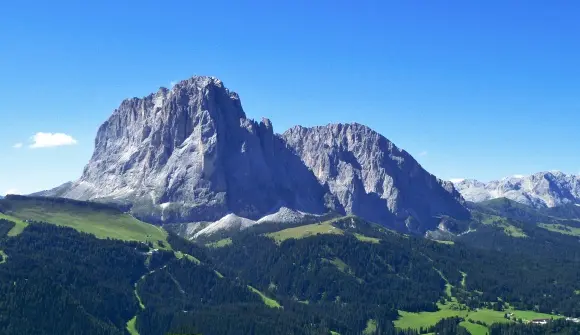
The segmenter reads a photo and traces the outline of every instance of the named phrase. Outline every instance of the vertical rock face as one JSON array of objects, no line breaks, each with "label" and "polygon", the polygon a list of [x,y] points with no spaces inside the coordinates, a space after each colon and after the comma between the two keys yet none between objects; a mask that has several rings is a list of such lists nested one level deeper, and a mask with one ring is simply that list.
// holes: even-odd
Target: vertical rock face
[{"label": "vertical rock face", "polygon": [[406,152],[398,148],[384,137],[367,127],[359,124],[334,124],[323,127],[306,128],[298,126],[285,132],[282,137],[294,151],[313,172],[321,184],[327,186],[332,194],[336,196],[340,204],[347,212],[378,223],[390,223],[401,230],[422,231],[435,228],[437,224],[436,216],[447,215],[463,218],[469,215],[464,207],[462,198],[450,182],[443,182],[427,172]]},{"label": "vertical rock face", "polygon": [[134,204],[134,210],[138,215],[155,221],[216,220],[232,212],[243,217],[256,219],[284,205],[306,212],[319,213],[326,211],[323,200],[325,192],[296,156],[285,155],[285,145],[274,135],[271,123],[266,119],[259,123],[246,118],[237,94],[227,90],[219,79],[211,77],[194,77],[177,84],[170,90],[164,88],[142,99],[133,98],[125,101],[99,129],[95,143],[95,151],[82,176],[63,196],[78,199],[122,200]]},{"label": "vertical rock face", "polygon": [[246,118],[238,95],[226,89],[220,80],[212,77],[194,77],[176,84],[172,89],[161,88],[155,93],[141,99],[127,99],[100,128],[96,137],[94,153],[79,181],[37,195],[66,197],[75,199],[122,202],[130,205],[135,216],[154,222],[189,222],[216,221],[228,215],[255,220],[282,209],[318,215],[331,211],[358,215],[368,220],[407,231],[421,232],[437,228],[439,214],[460,217],[468,215],[462,204],[462,199],[451,184],[443,183],[428,173],[407,153],[399,149],[378,133],[358,124],[310,128],[294,127],[282,135],[275,135],[271,122],[265,118],[259,123]]}]

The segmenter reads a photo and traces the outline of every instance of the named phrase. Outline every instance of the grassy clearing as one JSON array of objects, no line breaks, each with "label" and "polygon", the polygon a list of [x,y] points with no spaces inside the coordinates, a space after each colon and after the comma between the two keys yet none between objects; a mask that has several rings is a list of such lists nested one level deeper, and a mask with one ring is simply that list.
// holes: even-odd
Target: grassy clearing
[{"label": "grassy clearing", "polygon": [[460,271],[460,272],[462,276],[461,285],[463,289],[464,287],[464,290],[466,286],[466,282],[467,274],[464,272]]},{"label": "grassy clearing", "polygon": [[503,217],[492,215],[485,215],[484,219],[483,219],[482,223],[486,225],[492,225],[503,229],[505,234],[512,237],[519,238],[523,238],[527,237],[527,236],[522,229],[515,226],[509,223],[507,219]]},{"label": "grassy clearing", "polygon": [[214,271],[214,272],[218,277],[219,278],[221,279],[224,278],[223,273],[222,275],[219,271],[215,270]]},{"label": "grassy clearing", "polygon": [[488,335],[489,333],[487,327],[477,324],[466,321],[462,321],[459,325],[463,327],[472,335]]},{"label": "grassy clearing", "polygon": [[10,236],[16,236],[21,233],[28,224],[25,222],[17,218],[1,213],[0,214],[0,219],[2,219],[10,221],[15,223],[15,226],[9,231],[7,235]]},{"label": "grassy clearing", "polygon": [[440,240],[432,240],[434,241],[441,244],[453,245],[455,244],[454,241]]},{"label": "grassy clearing", "polygon": [[[526,321],[539,318],[563,318],[560,316],[538,313],[531,311],[525,311],[509,309],[504,311],[496,311],[489,309],[483,309],[471,310],[457,301],[456,297],[452,296],[451,285],[440,271],[435,269],[446,282],[445,289],[445,294],[452,300],[444,304],[440,303],[437,304],[439,310],[434,312],[423,312],[415,313],[399,311],[400,318],[394,321],[394,325],[398,328],[405,329],[409,328],[418,330],[421,328],[427,328],[434,325],[443,318],[456,317],[460,317],[466,320],[479,321],[489,325],[496,323],[503,323],[514,322],[505,318],[505,313],[513,313],[514,317]],[[468,321],[461,323],[472,335],[481,335],[488,334],[488,328]],[[461,283],[462,287],[465,287],[465,282],[467,277],[467,273],[461,272],[463,277]]]},{"label": "grassy clearing", "polygon": [[534,311],[511,310],[507,312],[509,313],[513,313],[515,318],[520,318],[523,320],[544,319],[548,319],[552,318],[554,319],[558,319],[565,318],[562,316],[554,315],[536,312]]},{"label": "grassy clearing", "polygon": [[325,263],[326,262],[333,264],[339,271],[346,273],[350,273],[350,271],[349,266],[340,259],[339,258],[335,258],[331,260],[329,259],[324,258],[322,259]]},{"label": "grassy clearing", "polygon": [[206,247],[213,248],[219,248],[227,246],[232,244],[232,239],[230,238],[225,238],[220,240],[206,244],[205,245]]},{"label": "grassy clearing", "polygon": [[253,292],[259,295],[262,300],[264,303],[266,305],[271,308],[282,308],[282,306],[275,300],[268,297],[260,291],[251,286],[248,285],[247,287]]},{"label": "grassy clearing", "polygon": [[[170,249],[167,239],[167,232],[161,228],[153,225],[142,222],[127,214],[113,210],[103,209],[98,210],[72,204],[54,204],[49,201],[32,203],[13,201],[9,215],[19,220],[25,220],[40,221],[73,228],[79,231],[95,235],[98,238],[107,238],[131,241],[151,242],[156,248],[163,249]],[[11,231],[8,233],[12,236],[22,231],[24,222],[15,222],[20,226],[16,232]],[[162,246],[158,241],[162,241]]]},{"label": "grassy clearing", "polygon": [[323,223],[312,224],[291,228],[285,229],[277,232],[265,234],[269,237],[273,239],[278,243],[280,243],[288,239],[299,239],[317,235],[322,234],[331,234],[342,235],[345,233],[340,229],[335,227],[329,222],[321,222]]},{"label": "grassy clearing", "polygon": [[377,329],[377,324],[376,320],[372,319],[371,319],[367,321],[367,323],[366,327],[363,331],[363,335],[368,335],[375,334],[375,333]]},{"label": "grassy clearing", "polygon": [[503,322],[511,322],[504,318],[506,311],[497,311],[486,309],[481,309],[474,311],[470,311],[466,309],[457,309],[466,307],[451,303],[446,304],[438,304],[440,310],[435,312],[428,312],[412,313],[401,311],[399,313],[401,317],[394,322],[396,327],[404,329],[408,328],[417,329],[422,327],[425,328],[435,325],[440,320],[444,318],[455,317],[461,317],[467,320],[468,319],[484,322],[488,324]]},{"label": "grassy clearing", "polygon": [[539,223],[538,226],[547,230],[558,233],[573,236],[580,236],[580,228],[573,227],[561,224],[551,224]]},{"label": "grassy clearing", "polygon": [[376,243],[376,244],[380,243],[380,239],[376,238],[370,237],[356,233],[354,235],[359,241],[371,243]]},{"label": "grassy clearing", "polygon": [[6,263],[8,257],[3,250],[0,250],[0,254],[2,257],[2,261],[1,259],[0,264],[2,264]]},{"label": "grassy clearing", "polygon": [[139,333],[136,328],[136,320],[137,316],[134,316],[132,319],[127,322],[126,328],[130,335],[139,335]]},{"label": "grassy clearing", "polygon": [[174,254],[177,259],[181,259],[185,257],[188,260],[195,263],[197,265],[201,264],[201,261],[195,257],[191,255],[184,253],[183,253],[180,251],[174,251]]}]

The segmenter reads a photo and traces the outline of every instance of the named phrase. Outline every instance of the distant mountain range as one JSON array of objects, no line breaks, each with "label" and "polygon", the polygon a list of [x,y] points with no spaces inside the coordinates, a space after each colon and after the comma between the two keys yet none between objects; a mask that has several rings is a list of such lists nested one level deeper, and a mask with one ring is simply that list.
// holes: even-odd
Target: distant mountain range
[{"label": "distant mountain range", "polygon": [[526,176],[517,175],[486,183],[471,179],[461,180],[454,183],[455,187],[467,201],[478,202],[499,198],[506,198],[536,208],[555,207],[570,204],[580,204],[580,176],[568,174],[557,171],[551,171],[547,172],[541,172]]},{"label": "distant mountain range", "polygon": [[36,195],[123,203],[129,205],[134,216],[156,223],[220,222],[221,226],[229,226],[228,222],[242,227],[282,211],[283,218],[329,213],[350,214],[399,230],[420,233],[437,228],[443,215],[461,218],[470,217],[462,198],[450,182],[440,180],[423,169],[411,155],[368,127],[358,124],[333,124],[314,128],[295,127],[280,135],[275,133],[269,119],[257,122],[247,118],[238,95],[228,90],[220,80],[213,77],[196,76],[175,84],[171,89],[163,88],[145,97],[124,100],[98,131],[94,153],[79,180]]}]

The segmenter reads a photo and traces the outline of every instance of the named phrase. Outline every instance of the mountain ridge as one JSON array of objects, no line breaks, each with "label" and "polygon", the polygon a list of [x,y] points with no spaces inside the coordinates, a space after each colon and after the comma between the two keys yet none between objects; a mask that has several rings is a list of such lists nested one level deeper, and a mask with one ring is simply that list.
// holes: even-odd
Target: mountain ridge
[{"label": "mountain ridge", "polygon": [[537,208],[549,208],[556,207],[568,204],[580,204],[580,176],[565,173],[558,171],[544,171],[525,176],[523,175],[516,175],[485,183],[472,179],[467,179],[454,183],[455,187],[467,201],[478,202],[504,197],[529,206]]},{"label": "mountain ridge", "polygon": [[[258,122],[247,118],[239,96],[225,87],[222,81],[214,77],[196,76],[179,82],[170,89],[163,88],[142,98],[125,99],[99,129],[96,137],[94,153],[78,181],[36,194],[84,200],[111,201],[130,205],[134,214],[141,219],[158,223],[181,222],[215,222],[231,214],[255,221],[286,208],[299,212],[321,215],[325,213],[352,214],[396,229],[421,233],[438,227],[438,216],[445,215],[465,217],[469,214],[460,195],[451,184],[440,180],[427,172],[406,152],[398,148],[382,135],[361,124],[332,124],[312,128],[294,127],[282,134],[275,134],[271,121],[265,118]],[[304,134],[306,141],[298,139]]]}]

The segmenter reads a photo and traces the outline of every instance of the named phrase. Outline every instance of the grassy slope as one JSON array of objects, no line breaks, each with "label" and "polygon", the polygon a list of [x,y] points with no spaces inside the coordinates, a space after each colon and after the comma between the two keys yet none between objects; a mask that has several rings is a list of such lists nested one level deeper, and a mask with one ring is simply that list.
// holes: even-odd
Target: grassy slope
[{"label": "grassy slope", "polygon": [[208,243],[205,245],[206,247],[215,248],[219,248],[227,246],[233,243],[231,238],[225,238],[214,242]]},{"label": "grassy slope", "polygon": [[321,234],[336,234],[341,235],[345,233],[342,230],[333,226],[330,222],[321,222],[323,223],[312,224],[291,228],[285,229],[277,232],[266,234],[268,236],[274,239],[278,243],[291,238],[298,239]]},{"label": "grassy slope", "polygon": [[579,228],[568,226],[561,224],[549,224],[539,223],[538,226],[545,229],[550,231],[567,235],[576,236],[580,236],[580,228]]},{"label": "grassy slope", "polygon": [[17,218],[1,213],[0,214],[0,219],[4,219],[15,223],[15,226],[8,232],[8,236],[15,236],[21,233],[28,224],[25,222]]},{"label": "grassy slope", "polygon": [[[466,306],[458,302],[456,298],[451,294],[452,285],[447,280],[440,271],[441,276],[446,282],[445,292],[451,301],[444,304],[437,303],[439,310],[435,312],[425,312],[415,313],[399,311],[400,318],[394,321],[395,326],[402,329],[413,328],[411,329],[427,328],[434,325],[440,320],[444,318],[455,317],[461,317],[467,320],[480,321],[488,324],[512,322],[504,317],[506,313],[513,313],[516,318],[520,318],[524,320],[530,320],[540,318],[561,318],[563,317],[529,311],[525,311],[509,309],[505,311],[496,311],[489,309],[479,309],[470,311]],[[462,325],[473,335],[488,334],[488,328],[465,321]],[[465,288],[466,273],[462,272],[463,277],[461,285]]]},{"label": "grassy slope", "polygon": [[263,301],[266,306],[273,308],[282,308],[282,306],[275,300],[268,297],[260,291],[251,286],[248,285],[248,288],[253,292],[259,295]]},{"label": "grassy slope", "polygon": [[[138,220],[129,215],[114,210],[102,209],[93,209],[73,204],[53,204],[49,200],[42,202],[12,201],[8,214],[10,219],[18,224],[8,233],[12,236],[18,234],[27,224],[21,220],[41,221],[74,228],[79,231],[92,234],[99,238],[109,238],[130,241],[152,242],[157,248],[169,248],[167,241],[167,232],[161,228]],[[161,247],[157,241],[163,241],[165,246]]]},{"label": "grassy slope", "polygon": [[377,329],[377,325],[376,320],[372,319],[371,319],[367,321],[367,323],[366,327],[363,331],[363,335],[368,335],[375,334]]},{"label": "grassy slope", "polygon": [[127,322],[127,331],[132,335],[139,335],[139,333],[136,328],[136,316]]},{"label": "grassy slope", "polygon": [[354,236],[359,240],[363,242],[374,243],[380,243],[380,239],[372,237],[370,237],[357,233],[355,233]]},{"label": "grassy slope", "polygon": [[464,327],[470,334],[475,335],[485,335],[489,334],[487,327],[477,324],[466,321],[460,322],[460,326]]},{"label": "grassy slope", "polygon": [[6,262],[8,257],[3,250],[0,250],[0,254],[2,257],[2,261],[1,259],[0,264],[2,264]]},{"label": "grassy slope", "polygon": [[503,229],[506,235],[513,237],[519,238],[523,238],[527,237],[527,236],[522,229],[515,226],[509,223],[507,219],[503,217],[494,215],[485,215],[482,223],[488,225],[493,225],[499,227]]}]

